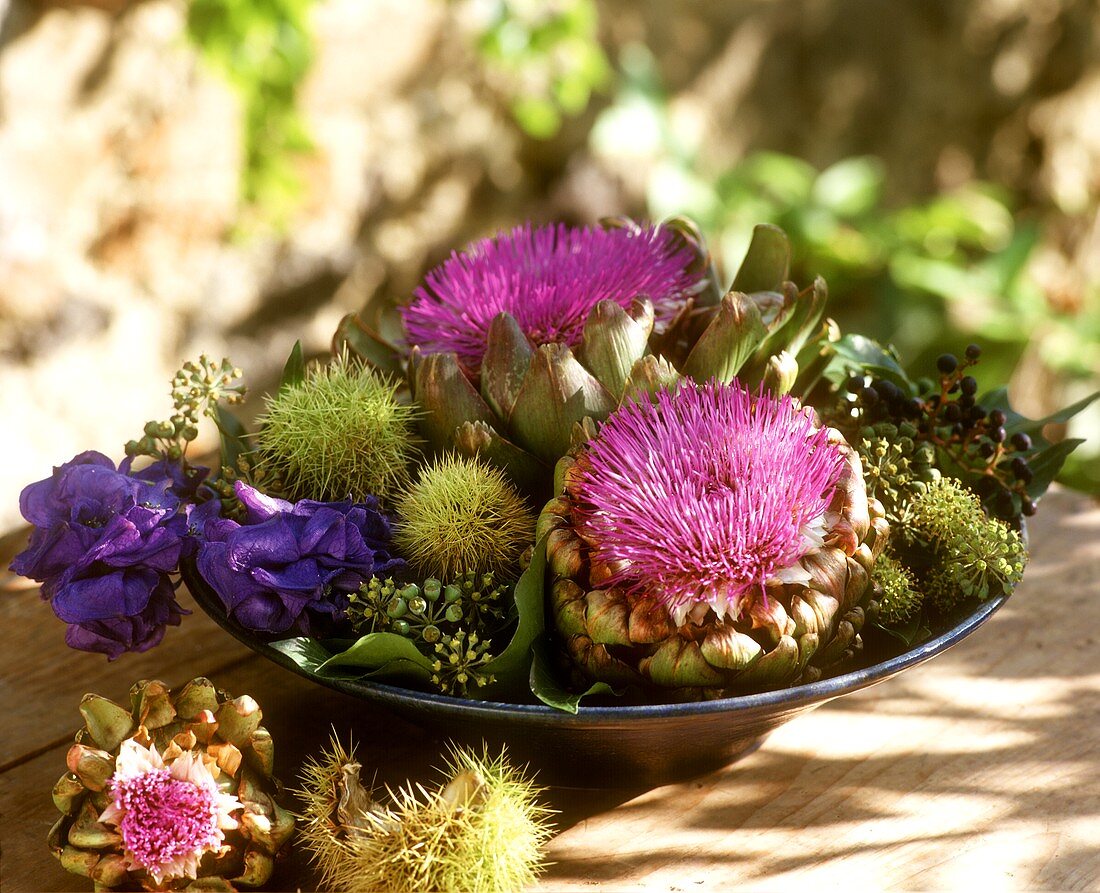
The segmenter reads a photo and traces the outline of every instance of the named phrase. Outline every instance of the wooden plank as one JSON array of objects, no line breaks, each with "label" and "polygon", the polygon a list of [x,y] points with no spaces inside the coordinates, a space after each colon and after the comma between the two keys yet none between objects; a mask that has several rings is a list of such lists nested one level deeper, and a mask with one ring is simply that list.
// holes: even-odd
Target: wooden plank
[{"label": "wooden plank", "polygon": [[26,588],[20,581],[9,581],[0,590],[0,627],[7,636],[17,636],[18,646],[0,649],[0,706],[5,716],[5,729],[0,745],[0,767],[7,766],[71,735],[80,722],[75,710],[84,692],[114,690],[120,699],[127,694],[122,686],[143,678],[159,677],[170,685],[246,658],[251,652],[226,634],[194,604],[185,590],[179,595],[180,604],[194,609],[194,615],[184,617],[180,627],[169,627],[161,645],[143,654],[126,654],[111,663],[102,655],[73,651],[64,644],[65,625],[55,617],[49,606],[40,599],[37,589]]}]

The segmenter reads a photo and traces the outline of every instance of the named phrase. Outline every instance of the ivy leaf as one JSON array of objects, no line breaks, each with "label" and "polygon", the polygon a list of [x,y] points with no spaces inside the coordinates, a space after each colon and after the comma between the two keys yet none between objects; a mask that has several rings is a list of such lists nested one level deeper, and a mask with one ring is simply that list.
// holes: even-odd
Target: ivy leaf
[{"label": "ivy leaf", "polygon": [[891,381],[911,395],[916,395],[916,388],[898,361],[896,353],[892,347],[884,347],[871,339],[857,334],[850,334],[844,336],[832,346],[835,359],[826,374],[835,383],[841,383],[854,369],[865,374]]},{"label": "ivy leaf", "polygon": [[496,681],[485,688],[485,695],[491,697],[511,696],[518,697],[525,695],[529,687],[528,681],[532,646],[545,630],[545,580],[547,559],[545,535],[536,545],[530,565],[517,582],[514,592],[515,603],[519,618],[516,631],[506,649],[483,667],[484,673],[496,676]]},{"label": "ivy leaf", "polygon": [[1029,457],[1028,462],[1033,475],[1032,479],[1027,486],[1027,492],[1029,497],[1034,500],[1039,498],[1048,488],[1062,467],[1068,457],[1085,440],[1081,439],[1068,439],[1049,446]]},{"label": "ivy leaf", "polygon": [[425,682],[431,679],[431,661],[416,648],[412,641],[396,634],[387,632],[370,633],[360,638],[346,650],[331,656],[316,668],[317,675],[363,678],[393,677],[410,678]]},{"label": "ivy leaf", "polygon": [[1050,443],[1042,435],[1043,428],[1049,424],[1063,424],[1100,398],[1100,390],[1039,420],[1031,420],[1014,411],[1009,404],[1007,387],[1000,387],[982,396],[978,402],[989,411],[999,409],[1006,414],[1005,430],[1008,436],[1020,432],[1028,434],[1036,444],[1042,446]]},{"label": "ivy leaf", "polygon": [[300,339],[295,344],[284,366],[278,390],[281,391],[299,384],[305,379],[305,364]]},{"label": "ivy leaf", "polygon": [[302,669],[310,673],[316,673],[320,666],[326,662],[332,656],[328,650],[315,639],[304,637],[297,637],[270,643],[271,648],[287,657]]},{"label": "ivy leaf", "polygon": [[569,691],[559,679],[554,671],[552,659],[550,655],[550,644],[544,636],[532,645],[532,659],[529,677],[530,690],[543,703],[556,709],[573,714],[577,714],[580,701],[585,697],[598,694],[618,695],[614,688],[603,682],[596,682],[583,692],[579,693]]}]

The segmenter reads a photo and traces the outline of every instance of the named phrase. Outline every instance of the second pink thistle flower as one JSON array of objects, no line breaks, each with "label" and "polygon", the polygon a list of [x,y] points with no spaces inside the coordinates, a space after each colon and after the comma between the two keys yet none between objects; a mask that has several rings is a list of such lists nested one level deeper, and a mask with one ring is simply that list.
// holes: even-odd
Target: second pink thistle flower
[{"label": "second pink thistle flower", "polygon": [[550,503],[542,519],[553,575],[550,597],[562,642],[578,667],[591,678],[680,690],[676,696],[713,697],[732,690],[774,688],[809,680],[857,649],[863,601],[870,593],[868,571],[889,534],[878,505],[866,497],[858,458],[835,430],[822,428],[788,396],[777,400],[765,393],[751,394],[740,386],[684,382],[674,391],[661,391],[652,402],[624,404],[572,458],[562,496]]}]

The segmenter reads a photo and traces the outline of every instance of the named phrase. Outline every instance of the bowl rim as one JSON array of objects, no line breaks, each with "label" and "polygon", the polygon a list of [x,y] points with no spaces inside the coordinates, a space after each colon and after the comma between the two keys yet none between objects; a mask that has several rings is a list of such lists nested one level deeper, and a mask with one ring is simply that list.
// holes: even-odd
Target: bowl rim
[{"label": "bowl rim", "polygon": [[778,690],[703,701],[619,706],[578,706],[576,714],[547,705],[475,700],[423,691],[372,680],[320,676],[300,666],[293,660],[229,619],[213,591],[190,562],[181,562],[181,576],[193,599],[215,622],[249,648],[280,666],[323,686],[351,695],[386,704],[396,702],[408,707],[423,709],[430,705],[445,713],[461,714],[463,718],[494,720],[520,716],[545,723],[606,725],[609,720],[631,720],[699,716],[780,708],[796,709],[866,688],[946,651],[982,626],[1010,597],[1002,594],[980,604],[976,610],[950,629],[896,656],[860,669],[816,681]]}]

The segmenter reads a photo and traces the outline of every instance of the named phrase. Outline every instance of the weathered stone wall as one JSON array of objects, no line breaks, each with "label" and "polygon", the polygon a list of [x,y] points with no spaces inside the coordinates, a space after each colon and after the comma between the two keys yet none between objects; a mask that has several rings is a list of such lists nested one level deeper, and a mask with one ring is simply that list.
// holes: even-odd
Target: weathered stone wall
[{"label": "weathered stone wall", "polygon": [[[239,109],[233,92],[198,62],[182,35],[182,4],[173,0],[57,6],[11,0],[0,28],[0,417],[6,436],[0,475],[0,530],[15,522],[18,489],[83,448],[115,454],[146,420],[167,414],[167,382],[178,361],[201,351],[229,354],[259,382],[271,379],[296,337],[321,350],[341,314],[373,300],[408,296],[425,266],[473,236],[530,217],[640,211],[641,192],[630,171],[608,170],[584,151],[585,135],[595,108],[547,144],[524,139],[487,86],[464,31],[461,6],[439,0],[325,0],[316,11],[318,56],[301,101],[317,150],[300,165],[308,194],[285,234],[233,237],[239,169]],[[1086,294],[1085,283],[1100,280],[1100,66],[1100,21],[1090,0],[925,0],[778,0],[737,3],[604,0],[600,13],[608,46],[644,41],[656,54],[677,115],[703,129],[716,166],[759,147],[797,153],[820,165],[864,151],[885,157],[896,197],[910,196],[975,175],[997,179],[1023,191],[1055,227],[1049,281],[1071,300]]]}]

